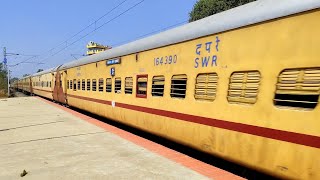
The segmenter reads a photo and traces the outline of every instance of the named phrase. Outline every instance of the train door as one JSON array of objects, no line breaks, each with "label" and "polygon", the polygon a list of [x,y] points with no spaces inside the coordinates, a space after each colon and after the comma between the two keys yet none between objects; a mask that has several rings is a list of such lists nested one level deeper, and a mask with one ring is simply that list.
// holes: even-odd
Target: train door
[{"label": "train door", "polygon": [[52,99],[55,100],[55,98],[56,94],[54,93],[55,83],[55,73],[51,73],[51,85],[52,83],[51,89],[52,95]]},{"label": "train door", "polygon": [[62,82],[63,78],[63,73],[59,72],[59,68],[58,68],[56,73],[55,76],[55,80],[53,94],[53,99],[58,102],[65,104],[66,102],[65,94],[64,94]]},{"label": "train door", "polygon": [[29,80],[30,94],[31,95],[33,95],[33,89],[32,82],[32,78],[30,76]]},{"label": "train door", "polygon": [[66,104],[68,104],[67,93],[69,92],[67,92],[68,90],[67,85],[68,87],[67,80],[67,71],[64,71],[63,74],[61,72],[62,76],[61,78],[62,82],[62,88],[64,95],[64,100]]}]

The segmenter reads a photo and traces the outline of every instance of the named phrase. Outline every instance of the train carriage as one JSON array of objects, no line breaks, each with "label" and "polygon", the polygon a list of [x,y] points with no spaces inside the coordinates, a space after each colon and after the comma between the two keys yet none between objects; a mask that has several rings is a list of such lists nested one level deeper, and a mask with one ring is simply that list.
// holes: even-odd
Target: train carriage
[{"label": "train carriage", "polygon": [[54,81],[55,81],[54,73],[53,72],[55,68],[52,68],[35,74],[32,76],[33,90],[34,94],[36,94],[38,95],[52,100],[53,98]]},{"label": "train carriage", "polygon": [[34,86],[34,93],[105,117],[132,126],[209,153],[282,178],[307,179],[320,179],[320,125],[319,121],[320,67],[319,59],[320,29],[320,2],[312,0],[287,0],[279,1],[265,0],[251,3],[174,29],[109,50],[105,52],[68,63],[47,71],[33,75],[32,80],[34,84],[38,81],[52,82],[51,86],[41,90]]},{"label": "train carriage", "polygon": [[31,94],[33,91],[31,80],[31,76],[27,76],[25,77],[20,80],[19,81],[18,86],[19,90],[28,94]]}]

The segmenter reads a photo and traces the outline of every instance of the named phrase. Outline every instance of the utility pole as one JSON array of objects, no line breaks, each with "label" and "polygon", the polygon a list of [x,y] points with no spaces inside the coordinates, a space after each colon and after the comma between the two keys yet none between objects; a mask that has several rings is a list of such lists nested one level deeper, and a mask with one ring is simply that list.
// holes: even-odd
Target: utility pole
[{"label": "utility pole", "polygon": [[10,95],[10,76],[9,65],[7,63],[7,56],[14,55],[12,56],[17,56],[21,54],[11,53],[7,53],[6,51],[6,47],[3,48],[3,52],[4,58],[3,63],[5,66],[5,68],[7,72],[7,85],[8,85],[7,89],[8,93],[8,98]]},{"label": "utility pole", "polygon": [[10,82],[9,75],[9,69],[7,63],[7,58],[6,47],[4,47],[3,50],[4,59],[3,62],[5,66],[7,73],[7,90],[8,98],[10,95],[10,84],[9,80]]}]

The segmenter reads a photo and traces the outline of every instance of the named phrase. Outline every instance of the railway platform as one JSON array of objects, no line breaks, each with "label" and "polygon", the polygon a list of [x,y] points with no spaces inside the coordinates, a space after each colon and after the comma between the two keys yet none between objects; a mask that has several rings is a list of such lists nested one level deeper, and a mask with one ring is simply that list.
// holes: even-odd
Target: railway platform
[{"label": "railway platform", "polygon": [[36,97],[18,97],[20,98],[0,99],[0,179],[17,179],[21,178],[26,179],[219,179],[227,180],[242,179],[242,178],[202,162],[135,135],[99,121],[91,117],[82,114],[44,99]]}]

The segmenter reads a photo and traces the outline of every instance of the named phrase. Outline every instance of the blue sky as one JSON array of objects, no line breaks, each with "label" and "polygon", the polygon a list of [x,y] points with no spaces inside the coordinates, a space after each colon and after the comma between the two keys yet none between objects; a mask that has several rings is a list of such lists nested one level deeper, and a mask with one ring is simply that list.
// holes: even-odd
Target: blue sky
[{"label": "blue sky", "polygon": [[[141,36],[187,20],[190,11],[197,0],[163,0],[159,1],[153,0],[145,0],[133,9],[111,22],[54,56],[51,55],[61,50],[68,44],[70,44],[96,28],[92,26],[77,36],[71,39],[67,43],[63,43],[65,41],[125,0],[56,0],[52,1],[34,0],[7,0],[1,2],[1,6],[0,15],[1,19],[0,42],[1,50],[5,45],[8,53],[17,53],[25,55],[36,55],[38,56],[27,61],[32,62],[43,62],[46,64],[21,64],[11,68],[13,76],[20,77],[24,74],[34,73],[38,69],[47,69],[75,59],[70,55],[75,53],[77,58],[86,51],[85,46],[90,40],[106,45],[111,45],[114,47],[122,43],[132,41]],[[142,0],[127,0],[124,4],[96,23],[96,27],[100,26]],[[8,64],[14,65],[31,57],[30,56],[8,56]],[[50,52],[48,51],[53,48],[56,48]],[[3,56],[1,51],[1,62]],[[61,42],[63,45],[58,46]]]}]

